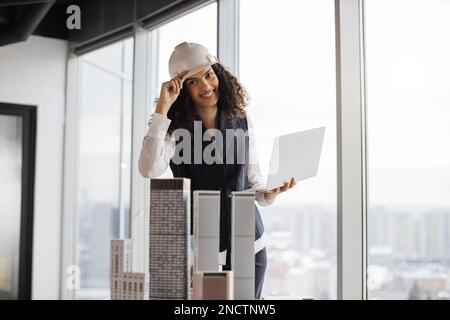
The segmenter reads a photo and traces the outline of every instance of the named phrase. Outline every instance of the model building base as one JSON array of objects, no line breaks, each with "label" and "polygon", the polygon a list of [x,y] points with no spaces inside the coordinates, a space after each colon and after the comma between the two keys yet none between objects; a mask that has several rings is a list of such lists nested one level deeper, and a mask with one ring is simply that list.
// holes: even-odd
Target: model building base
[{"label": "model building base", "polygon": [[193,277],[193,300],[233,300],[233,271],[209,272],[203,272],[194,272]]}]

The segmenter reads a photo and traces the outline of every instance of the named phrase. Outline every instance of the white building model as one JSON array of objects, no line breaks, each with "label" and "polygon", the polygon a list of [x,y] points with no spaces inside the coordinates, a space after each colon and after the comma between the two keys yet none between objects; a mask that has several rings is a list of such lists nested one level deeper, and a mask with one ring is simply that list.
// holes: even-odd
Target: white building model
[{"label": "white building model", "polygon": [[232,192],[232,196],[231,205],[232,209],[231,254],[231,268],[233,272],[234,279],[233,283],[234,289],[234,299],[251,300],[255,298],[255,256],[254,252],[255,238],[255,196],[254,192]]},{"label": "white building model", "polygon": [[194,257],[194,271],[207,271],[209,272],[220,271],[218,253],[219,253],[220,233],[220,191],[193,191],[193,209],[195,246]]},{"label": "white building model", "polygon": [[122,240],[111,240],[111,300],[148,300],[148,275],[144,273],[131,272],[132,268],[132,239],[124,239]]}]

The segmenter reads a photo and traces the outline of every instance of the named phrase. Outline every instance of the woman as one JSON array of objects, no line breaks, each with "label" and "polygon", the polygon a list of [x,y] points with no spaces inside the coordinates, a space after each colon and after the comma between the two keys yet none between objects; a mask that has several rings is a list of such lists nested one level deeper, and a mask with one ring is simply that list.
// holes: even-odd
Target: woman
[{"label": "woman", "polygon": [[[154,178],[159,176],[170,166],[174,177],[185,177],[191,179],[191,190],[221,190],[220,245],[220,259],[224,270],[230,270],[230,248],[231,204],[229,195],[233,192],[264,185],[256,155],[256,146],[251,123],[244,109],[247,103],[245,91],[236,78],[220,64],[214,56],[210,55],[206,48],[198,44],[183,42],[175,47],[169,61],[169,72],[172,80],[162,83],[160,95],[146,135],[144,138],[139,163],[139,170],[144,177]],[[264,238],[264,227],[258,210],[256,207],[255,246],[255,298],[260,299],[267,260]],[[195,130],[196,125],[201,129],[200,133],[202,137],[200,155],[204,156],[210,143],[215,143],[215,137],[223,138],[222,149],[214,149],[214,157],[225,160],[212,162],[196,157]],[[296,182],[292,177],[283,187],[262,193],[257,193],[255,197],[259,205],[264,206],[270,205],[279,194],[294,186]],[[176,142],[175,135],[179,128],[194,134],[194,138],[187,142],[193,146],[184,154],[186,150],[178,148],[182,142],[186,145],[184,138]],[[238,149],[239,142],[235,136],[228,136],[225,131],[243,129],[247,134],[242,149]],[[202,140],[206,131],[211,139]],[[175,156],[190,160],[188,161],[175,160]],[[230,144],[232,138],[234,143]]]}]

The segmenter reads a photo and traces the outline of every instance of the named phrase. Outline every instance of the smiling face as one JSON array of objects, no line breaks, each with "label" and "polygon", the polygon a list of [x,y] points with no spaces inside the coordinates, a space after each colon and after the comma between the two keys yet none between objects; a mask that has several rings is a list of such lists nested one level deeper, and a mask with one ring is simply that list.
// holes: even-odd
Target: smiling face
[{"label": "smiling face", "polygon": [[197,72],[189,77],[184,81],[184,87],[187,91],[197,108],[198,107],[209,107],[217,105],[218,100],[219,82],[218,78],[211,66],[206,67],[201,69]]}]

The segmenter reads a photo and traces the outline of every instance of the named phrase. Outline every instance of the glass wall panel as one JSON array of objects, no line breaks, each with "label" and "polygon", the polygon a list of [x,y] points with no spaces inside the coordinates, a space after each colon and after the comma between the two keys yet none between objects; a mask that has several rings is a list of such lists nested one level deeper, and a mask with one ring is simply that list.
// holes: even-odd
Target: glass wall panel
[{"label": "glass wall panel", "polygon": [[274,1],[246,0],[240,2],[240,80],[247,89],[251,98],[248,112],[255,127],[260,165],[266,178],[275,136],[326,125],[325,141],[318,176],[298,183],[295,188],[279,196],[271,206],[261,208],[266,229],[268,264],[263,295],[279,294],[322,299],[336,299],[336,202],[337,196],[336,183],[336,102],[334,0],[281,0],[274,5]]},{"label": "glass wall panel", "polygon": [[133,38],[122,41],[81,56],[80,101],[79,164],[78,209],[77,262],[81,272],[81,288],[76,295],[81,299],[100,299],[109,297],[110,275],[110,239],[129,237],[130,216],[130,181],[132,96]]},{"label": "glass wall panel", "polygon": [[449,149],[450,135],[450,65],[449,61],[450,53],[450,2],[437,0],[367,0],[366,5],[366,33],[368,120],[368,189],[369,193],[368,290],[370,299],[450,299],[450,153]]}]

